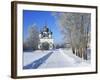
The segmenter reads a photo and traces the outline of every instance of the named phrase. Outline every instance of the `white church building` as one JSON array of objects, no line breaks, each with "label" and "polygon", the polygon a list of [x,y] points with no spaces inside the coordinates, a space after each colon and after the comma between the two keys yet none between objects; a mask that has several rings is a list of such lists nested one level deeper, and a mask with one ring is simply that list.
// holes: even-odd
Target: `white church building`
[{"label": "white church building", "polygon": [[47,26],[43,26],[45,27],[40,31],[39,36],[39,41],[38,48],[42,50],[47,50],[55,48],[54,47],[54,41],[52,37],[52,33]]}]

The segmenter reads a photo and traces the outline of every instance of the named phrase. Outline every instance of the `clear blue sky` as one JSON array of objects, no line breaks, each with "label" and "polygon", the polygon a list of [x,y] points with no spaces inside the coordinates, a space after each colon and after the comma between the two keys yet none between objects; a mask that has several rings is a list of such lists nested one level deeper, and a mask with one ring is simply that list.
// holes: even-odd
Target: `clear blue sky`
[{"label": "clear blue sky", "polygon": [[37,25],[37,27],[39,30],[44,27],[45,23],[46,23],[48,27],[53,33],[54,42],[57,43],[61,43],[62,41],[62,35],[59,28],[59,24],[58,26],[57,23],[55,22],[57,22],[54,16],[53,16],[51,11],[39,11],[27,10],[23,10],[23,28],[24,26],[23,30],[24,34],[23,35],[25,36],[23,36],[25,40],[28,33],[28,29],[30,25],[35,24]]}]

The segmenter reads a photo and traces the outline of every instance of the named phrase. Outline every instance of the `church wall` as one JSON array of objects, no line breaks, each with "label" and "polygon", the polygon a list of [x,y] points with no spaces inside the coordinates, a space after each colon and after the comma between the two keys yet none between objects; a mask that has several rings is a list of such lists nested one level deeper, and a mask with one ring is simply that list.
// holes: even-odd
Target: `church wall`
[{"label": "church wall", "polygon": [[53,39],[40,39],[41,44],[43,42],[53,43]]}]

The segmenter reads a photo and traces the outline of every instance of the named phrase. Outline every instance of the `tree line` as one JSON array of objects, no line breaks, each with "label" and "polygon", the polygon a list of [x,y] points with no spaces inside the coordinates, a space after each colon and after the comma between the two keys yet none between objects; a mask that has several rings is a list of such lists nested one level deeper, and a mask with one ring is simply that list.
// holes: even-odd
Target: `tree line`
[{"label": "tree line", "polygon": [[64,39],[63,37],[65,44],[66,44],[69,38],[69,41],[71,45],[73,53],[74,54],[82,58],[87,59],[87,54],[88,44],[90,41],[90,34],[91,26],[90,28],[91,24],[90,22],[91,18],[91,14],[89,13],[76,13],[68,12],[65,12],[61,13],[55,13],[54,15],[57,21],[63,35],[64,35]]}]

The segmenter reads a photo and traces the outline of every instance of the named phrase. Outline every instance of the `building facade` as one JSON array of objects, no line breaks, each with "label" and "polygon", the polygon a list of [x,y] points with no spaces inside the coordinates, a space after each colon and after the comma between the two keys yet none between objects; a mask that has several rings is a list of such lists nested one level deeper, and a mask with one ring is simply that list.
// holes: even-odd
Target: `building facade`
[{"label": "building facade", "polygon": [[54,47],[54,41],[52,37],[52,33],[47,26],[43,26],[45,27],[40,31],[39,36],[39,41],[38,48],[43,50],[47,50],[55,48]]}]

